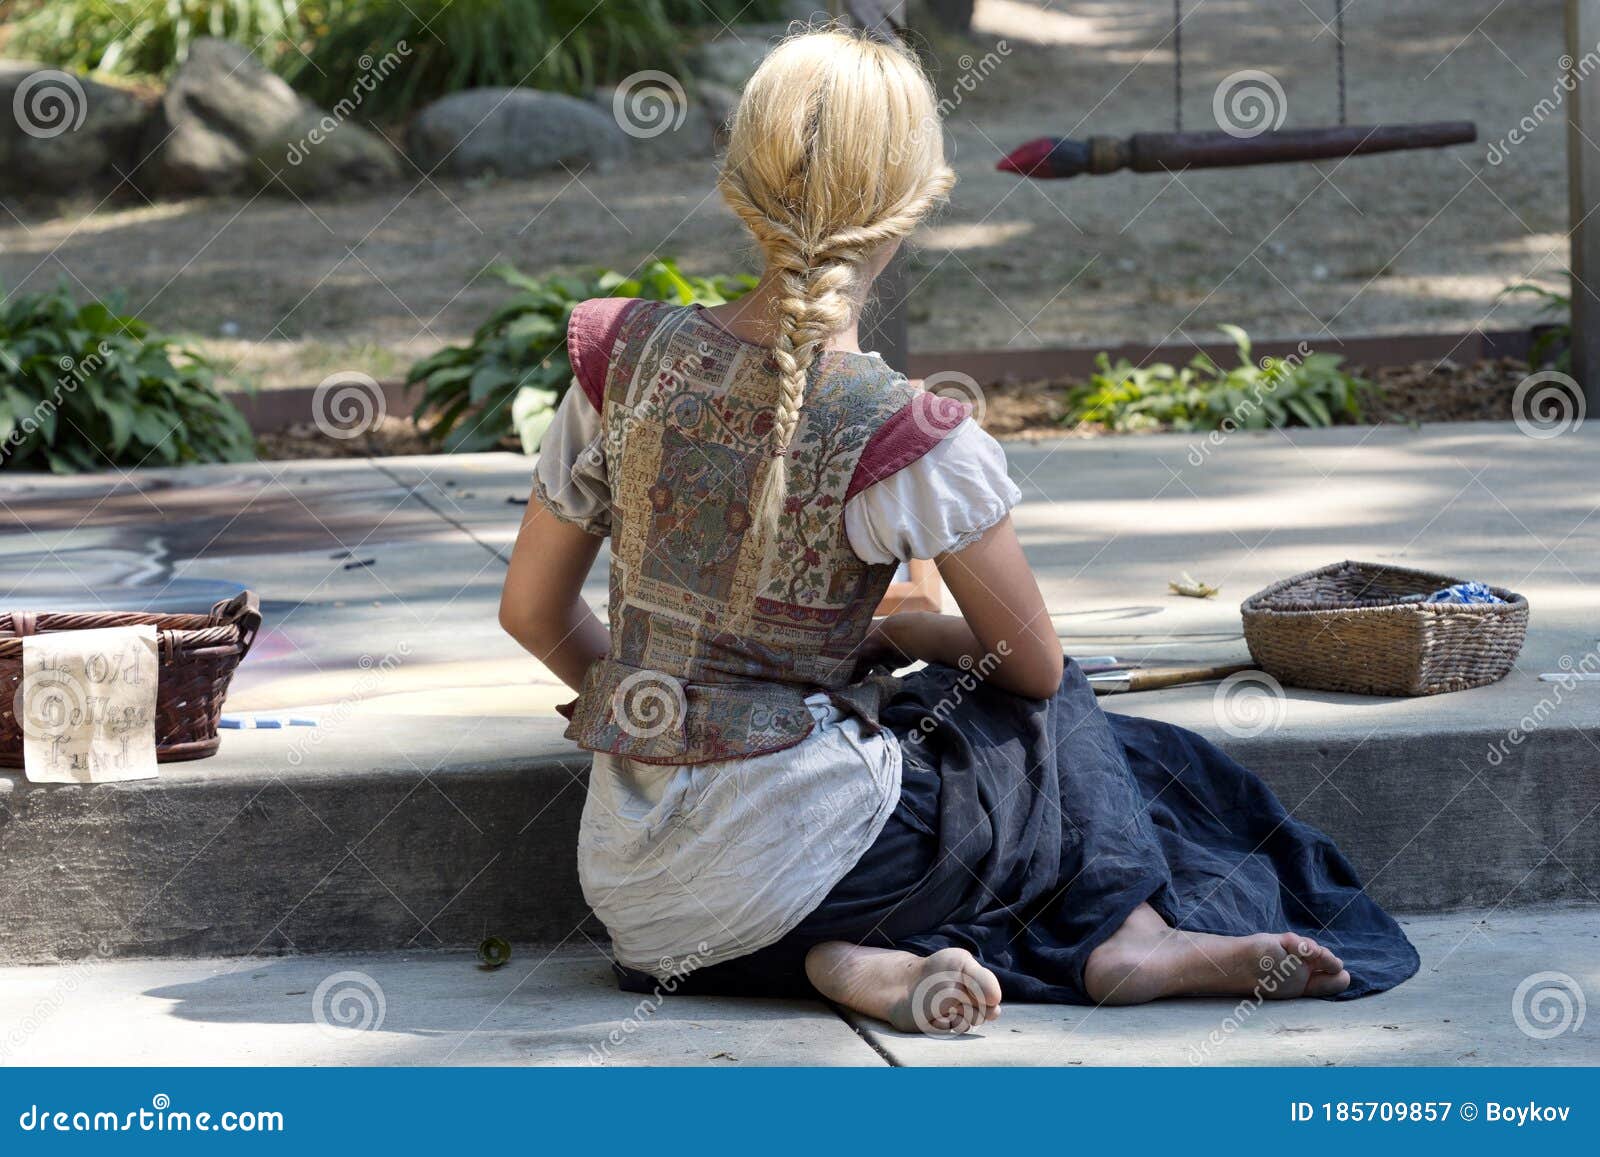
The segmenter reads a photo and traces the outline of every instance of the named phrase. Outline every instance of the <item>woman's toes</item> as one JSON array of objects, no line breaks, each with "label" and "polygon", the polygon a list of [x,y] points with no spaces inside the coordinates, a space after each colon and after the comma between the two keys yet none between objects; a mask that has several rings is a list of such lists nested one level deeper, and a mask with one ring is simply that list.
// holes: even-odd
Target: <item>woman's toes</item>
[{"label": "woman's toes", "polygon": [[1349,987],[1352,979],[1347,971],[1341,969],[1334,973],[1320,972],[1313,973],[1309,978],[1304,994],[1309,997],[1323,997],[1337,995]]},{"label": "woman's toes", "polygon": [[997,1010],[1001,993],[998,979],[965,949],[943,949],[924,959],[919,970],[920,975],[911,994],[909,1013],[913,1026],[923,1032],[957,1034],[969,1031],[986,1023]]},{"label": "woman's toes", "polygon": [[1295,952],[1310,971],[1319,973],[1336,974],[1343,970],[1343,963],[1331,950],[1308,937],[1299,936]]},{"label": "woman's toes", "polygon": [[1298,961],[1301,967],[1310,972],[1337,973],[1342,969],[1342,963],[1337,956],[1311,938],[1297,933],[1283,933],[1279,941],[1283,949]]}]

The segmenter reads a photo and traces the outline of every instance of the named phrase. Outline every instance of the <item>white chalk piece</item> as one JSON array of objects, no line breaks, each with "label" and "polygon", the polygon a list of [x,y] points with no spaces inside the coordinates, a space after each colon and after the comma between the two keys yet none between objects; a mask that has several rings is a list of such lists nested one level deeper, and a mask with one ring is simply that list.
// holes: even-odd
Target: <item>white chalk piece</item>
[{"label": "white chalk piece", "polygon": [[278,729],[286,727],[315,727],[319,724],[315,719],[298,717],[293,717],[286,719],[280,717],[253,715],[224,715],[219,718],[219,727],[227,729]]},{"label": "white chalk piece", "polygon": [[30,782],[95,784],[157,777],[155,723],[158,671],[156,626],[142,625],[24,636],[23,643],[23,677],[19,697],[25,773]]}]

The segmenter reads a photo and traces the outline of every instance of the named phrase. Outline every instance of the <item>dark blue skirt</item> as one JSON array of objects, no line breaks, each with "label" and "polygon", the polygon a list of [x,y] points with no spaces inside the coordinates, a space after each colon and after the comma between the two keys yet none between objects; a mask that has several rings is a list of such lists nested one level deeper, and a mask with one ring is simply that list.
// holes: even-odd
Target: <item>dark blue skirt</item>
[{"label": "dark blue skirt", "polygon": [[[687,974],[674,990],[707,995],[814,995],[802,965],[810,947],[833,939],[927,954],[952,945],[966,948],[997,974],[1008,1001],[1090,1004],[1082,979],[1087,957],[1145,901],[1178,929],[1227,935],[1294,931],[1313,937],[1343,958],[1353,983],[1335,999],[1350,999],[1390,989],[1417,972],[1418,956],[1394,920],[1366,895],[1352,866],[1325,835],[1291,816],[1261,780],[1204,739],[1180,727],[1103,712],[1078,666],[1069,661],[1061,690],[1049,701],[1027,700],[984,685],[958,670],[934,665],[907,678],[881,716],[905,752],[900,802],[876,842],[819,906],[782,940],[762,950]],[[623,988],[650,992],[653,979],[619,968]]]}]

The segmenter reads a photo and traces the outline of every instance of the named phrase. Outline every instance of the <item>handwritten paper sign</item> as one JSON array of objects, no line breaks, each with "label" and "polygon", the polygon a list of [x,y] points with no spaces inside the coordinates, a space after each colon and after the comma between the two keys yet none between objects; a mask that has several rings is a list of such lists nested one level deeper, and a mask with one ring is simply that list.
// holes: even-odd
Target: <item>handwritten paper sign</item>
[{"label": "handwritten paper sign", "polygon": [[112,782],[156,777],[155,713],[158,675],[156,627],[145,625],[29,635],[23,639],[23,675],[16,712],[24,735],[24,770],[29,781],[52,783]]}]

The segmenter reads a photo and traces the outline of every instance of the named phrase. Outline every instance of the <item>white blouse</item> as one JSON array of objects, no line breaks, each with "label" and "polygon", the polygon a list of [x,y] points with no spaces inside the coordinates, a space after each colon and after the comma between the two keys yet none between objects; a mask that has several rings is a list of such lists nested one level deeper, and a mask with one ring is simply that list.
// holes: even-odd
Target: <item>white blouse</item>
[{"label": "white blouse", "polygon": [[[579,873],[586,900],[607,927],[619,963],[660,977],[746,954],[778,941],[814,909],[871,846],[899,800],[900,746],[889,731],[865,735],[858,720],[839,711],[823,693],[807,698],[816,727],[798,746],[746,759],[673,768],[596,752],[579,834]],[[999,444],[969,417],[919,460],[855,495],[844,508],[847,541],[861,560],[879,565],[961,550],[1001,520],[1020,498]],[[608,481],[599,413],[575,382],[543,438],[533,480],[538,498],[555,516],[601,536],[610,532]]]}]

